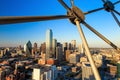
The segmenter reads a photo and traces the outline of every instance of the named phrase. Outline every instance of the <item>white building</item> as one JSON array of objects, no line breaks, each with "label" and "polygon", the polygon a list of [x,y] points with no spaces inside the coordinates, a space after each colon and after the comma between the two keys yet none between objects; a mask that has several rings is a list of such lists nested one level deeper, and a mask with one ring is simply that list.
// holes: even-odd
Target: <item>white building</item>
[{"label": "white building", "polygon": [[38,68],[35,68],[33,69],[32,80],[56,80],[58,73],[57,75],[57,70],[56,66],[46,65],[45,66],[41,68],[42,67]]},{"label": "white building", "polygon": [[84,53],[84,49],[83,44],[81,44],[78,46],[78,50],[80,53]]},{"label": "white building", "polygon": [[4,50],[0,50],[0,58],[2,58],[4,54]]},{"label": "white building", "polygon": [[34,80],[41,80],[40,74],[41,76],[41,72],[40,68],[34,68],[33,71],[33,77],[32,75],[33,79]]},{"label": "white building", "polygon": [[83,62],[82,65],[82,80],[95,80],[94,73],[93,75],[92,69],[89,62]]}]

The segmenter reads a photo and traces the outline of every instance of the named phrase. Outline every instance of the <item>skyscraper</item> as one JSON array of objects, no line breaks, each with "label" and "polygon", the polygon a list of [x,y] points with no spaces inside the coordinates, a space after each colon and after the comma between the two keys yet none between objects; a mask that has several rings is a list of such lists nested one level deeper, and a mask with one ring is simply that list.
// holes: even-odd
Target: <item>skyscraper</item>
[{"label": "skyscraper", "polygon": [[63,53],[64,51],[64,54],[67,49],[67,42],[64,42],[63,45]]},{"label": "skyscraper", "polygon": [[69,61],[69,55],[71,54],[71,50],[66,50],[65,56],[65,60],[68,61]]},{"label": "skyscraper", "polygon": [[72,48],[72,46],[70,42],[68,45],[68,50],[71,50]]},{"label": "skyscraper", "polygon": [[89,62],[83,62],[82,65],[82,80],[95,80],[95,78],[91,67]]},{"label": "skyscraper", "polygon": [[41,44],[40,48],[40,52],[46,53],[46,43],[45,42]]},{"label": "skyscraper", "polygon": [[19,45],[18,48],[20,51],[22,49],[21,45]]},{"label": "skyscraper", "polygon": [[66,54],[67,46],[67,42],[64,42],[63,45],[62,49],[63,47],[63,57],[65,61],[66,58]]},{"label": "skyscraper", "polygon": [[35,55],[37,52],[37,43],[35,42],[33,46],[32,52],[32,56],[36,56]]},{"label": "skyscraper", "polygon": [[47,59],[51,56],[52,50],[52,44],[53,34],[51,29],[48,29],[46,32],[46,59]]},{"label": "skyscraper", "polygon": [[73,52],[76,48],[76,40],[73,40],[71,41],[72,47]]},{"label": "skyscraper", "polygon": [[56,58],[60,64],[60,62],[61,62],[63,58],[62,53],[62,48],[59,46],[57,46],[56,49]]},{"label": "skyscraper", "polygon": [[41,69],[39,68],[33,68],[33,72],[32,77],[33,80],[41,80]]},{"label": "skyscraper", "polygon": [[34,51],[37,51],[37,43],[35,41],[34,46]]},{"label": "skyscraper", "polygon": [[24,45],[24,50],[26,54],[26,56],[30,57],[31,55],[32,49],[32,45],[30,41],[28,41],[27,44]]},{"label": "skyscraper", "polygon": [[117,76],[118,80],[120,80],[120,61],[118,61],[117,64]]},{"label": "skyscraper", "polygon": [[78,46],[78,50],[80,53],[84,53],[84,48],[83,44],[81,44]]},{"label": "skyscraper", "polygon": [[52,52],[54,56],[55,56],[57,44],[57,40],[55,39],[53,39],[52,44]]},{"label": "skyscraper", "polygon": [[80,62],[80,54],[76,53],[78,52],[72,52],[74,53],[70,54],[68,59],[69,61],[69,63],[75,64],[79,62]]}]

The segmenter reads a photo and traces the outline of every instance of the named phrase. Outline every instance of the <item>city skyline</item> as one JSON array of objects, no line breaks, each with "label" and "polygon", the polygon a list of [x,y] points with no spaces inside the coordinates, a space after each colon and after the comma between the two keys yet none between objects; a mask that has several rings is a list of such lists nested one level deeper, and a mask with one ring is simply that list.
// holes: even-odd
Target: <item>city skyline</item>
[{"label": "city skyline", "polygon": [[[43,42],[45,42],[45,34],[47,29],[52,29],[54,36],[53,38],[57,39],[58,42],[71,42],[72,40],[76,40],[77,44],[81,44],[82,43],[77,29],[75,25],[71,24],[69,20],[68,22],[68,19],[63,19],[59,20],[53,20],[49,21],[33,22],[17,24],[5,25],[0,25],[0,34],[1,38],[0,42],[0,46],[13,46],[24,45],[29,39],[32,43],[36,42],[39,44]],[[21,0],[16,1],[14,0],[10,0],[12,1],[6,0],[8,1],[1,0],[0,3],[0,12],[1,10],[0,16],[34,16],[59,15],[66,14],[66,10],[63,7],[58,1],[58,0],[49,1],[45,0],[44,1],[34,0],[25,0],[27,1]],[[108,38],[108,39],[114,43],[119,47],[120,47],[120,43],[119,41],[120,37],[118,37],[118,34],[120,34],[120,30],[119,27],[114,20],[110,13],[109,13],[104,10],[98,12],[86,15],[86,22],[87,22],[93,27]],[[83,30],[87,39],[88,43],[90,47],[109,47],[109,45],[107,44],[90,31],[87,29],[82,25]],[[84,1],[80,1],[74,0],[76,6],[77,6],[84,12],[98,8],[103,6],[103,4],[101,0],[95,1],[91,3],[88,0]],[[119,4],[118,3],[115,7],[116,10],[120,11],[119,7],[118,9]],[[69,5],[70,5],[70,1],[68,0],[63,0]],[[117,1],[111,0],[112,2],[116,2]],[[119,17],[118,15],[118,19],[120,19]],[[51,3],[53,4],[48,4]]]}]

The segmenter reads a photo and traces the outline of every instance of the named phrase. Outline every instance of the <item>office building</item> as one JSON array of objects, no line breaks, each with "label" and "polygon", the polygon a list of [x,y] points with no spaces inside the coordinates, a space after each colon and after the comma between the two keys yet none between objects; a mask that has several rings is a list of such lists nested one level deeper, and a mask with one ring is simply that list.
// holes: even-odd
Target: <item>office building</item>
[{"label": "office building", "polygon": [[5,80],[5,75],[6,77],[5,71],[5,69],[4,71],[1,67],[0,70],[0,80]]},{"label": "office building", "polygon": [[69,61],[69,57],[71,53],[71,50],[66,50],[66,54],[65,52],[66,56],[64,57],[66,57],[66,61]]},{"label": "office building", "polygon": [[35,56],[36,55],[38,50],[37,49],[37,43],[34,43],[32,51],[32,56]]},{"label": "office building", "polygon": [[24,45],[24,51],[26,54],[26,56],[30,57],[32,54],[32,45],[30,41],[28,41],[27,44]]},{"label": "office building", "polygon": [[45,42],[41,44],[40,48],[40,52],[46,53],[46,43]]},{"label": "office building", "polygon": [[63,56],[62,53],[62,48],[58,46],[57,48],[56,46],[56,58],[60,64],[60,62],[61,62],[63,57],[61,56]]},{"label": "office building", "polygon": [[37,50],[37,43],[35,41],[34,46],[34,48],[33,46],[35,53]]},{"label": "office building", "polygon": [[52,42],[52,53],[54,57],[55,57],[57,44],[57,40],[55,39],[53,39]]},{"label": "office building", "polygon": [[66,54],[67,46],[67,42],[64,42],[63,45],[62,49],[63,47],[63,57],[65,61],[66,58]]},{"label": "office building", "polygon": [[68,50],[72,50],[72,46],[70,42],[68,45]]},{"label": "office building", "polygon": [[48,65],[43,65],[45,66],[34,68],[33,69],[32,80],[56,80],[57,76],[57,70],[56,66],[52,65],[54,66]]},{"label": "office building", "polygon": [[0,57],[1,59],[4,55],[4,50],[0,50]]},{"label": "office building", "polygon": [[120,61],[118,61],[117,64],[117,76],[118,80],[120,80]]},{"label": "office building", "polygon": [[53,34],[51,29],[48,29],[46,32],[46,59],[50,58],[52,53],[52,44]]},{"label": "office building", "polygon": [[73,52],[74,51],[76,50],[76,40],[72,40],[71,43]]},{"label": "office building", "polygon": [[41,69],[39,68],[34,68],[33,71],[33,75],[32,73],[33,78],[31,79],[36,80],[41,80],[41,75],[40,77],[41,73]]},{"label": "office building", "polygon": [[95,80],[95,78],[91,67],[89,62],[82,62],[82,80]]},{"label": "office building", "polygon": [[76,52],[75,52],[69,55],[69,63],[75,64],[79,62],[80,62],[80,54],[79,54]]},{"label": "office building", "polygon": [[80,62],[87,62],[88,60],[86,56],[80,58]]},{"label": "office building", "polygon": [[20,51],[22,49],[21,45],[19,45],[18,48]]},{"label": "office building", "polygon": [[64,42],[63,45],[63,53],[64,51],[64,54],[67,49],[67,42]]},{"label": "office building", "polygon": [[108,65],[106,65],[106,60],[105,62],[106,58],[106,57],[100,54],[95,54],[93,55],[92,56],[92,57],[97,67],[100,67],[104,68]]},{"label": "office building", "polygon": [[80,53],[84,53],[85,50],[84,49],[83,44],[81,44],[78,46],[78,50]]},{"label": "office building", "polygon": [[114,78],[116,76],[117,70],[117,66],[111,65],[107,65],[107,68],[110,75]]},{"label": "office building", "polygon": [[57,48],[58,46],[62,48],[62,44],[59,42],[57,42]]}]

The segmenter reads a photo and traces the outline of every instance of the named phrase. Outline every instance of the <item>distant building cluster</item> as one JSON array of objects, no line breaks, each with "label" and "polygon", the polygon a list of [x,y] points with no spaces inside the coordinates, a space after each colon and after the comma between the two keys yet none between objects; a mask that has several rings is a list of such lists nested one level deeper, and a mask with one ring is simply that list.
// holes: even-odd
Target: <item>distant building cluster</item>
[{"label": "distant building cluster", "polygon": [[[83,45],[82,44],[78,45],[75,43],[77,43],[76,40],[72,40],[70,43],[66,42],[62,43],[58,42],[56,38],[55,40],[53,37],[53,33],[51,29],[48,29],[46,32],[46,41],[44,42],[39,46],[38,45],[36,42],[32,45],[32,44],[29,40],[24,46],[24,47],[19,46],[17,47],[8,47],[10,48],[2,47],[0,49],[0,80],[95,80],[94,74],[93,74],[92,70],[91,65],[87,57],[86,52]],[[120,54],[116,51],[112,49],[108,48],[91,48],[90,50],[92,57],[99,72],[102,80],[111,80],[120,79]]]}]

